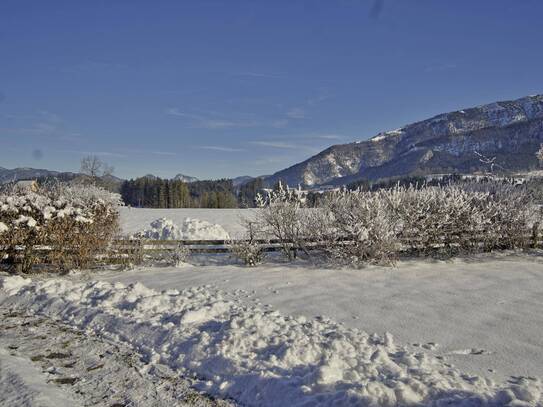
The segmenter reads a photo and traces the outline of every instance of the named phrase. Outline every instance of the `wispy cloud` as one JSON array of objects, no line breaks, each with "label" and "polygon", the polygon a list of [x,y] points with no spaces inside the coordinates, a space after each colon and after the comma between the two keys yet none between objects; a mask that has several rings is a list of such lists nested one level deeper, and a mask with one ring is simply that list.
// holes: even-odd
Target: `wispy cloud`
[{"label": "wispy cloud", "polygon": [[62,118],[57,114],[46,110],[39,110],[38,112],[43,118],[45,120],[50,123],[56,123],[58,124],[63,122]]},{"label": "wispy cloud", "polygon": [[262,125],[254,121],[234,120],[212,117],[182,111],[177,108],[167,108],[166,114],[173,116],[186,118],[193,122],[193,126],[195,127],[211,129],[240,128],[258,127]]},{"label": "wispy cloud", "polygon": [[285,157],[284,155],[279,155],[277,156],[268,156],[254,160],[253,163],[256,165],[263,166],[261,165],[278,164],[293,160],[289,157]]},{"label": "wispy cloud", "polygon": [[207,145],[205,146],[198,146],[199,149],[215,151],[222,152],[241,152],[246,151],[245,149],[222,146]]},{"label": "wispy cloud", "polygon": [[328,140],[341,140],[345,139],[345,137],[337,134],[323,134],[321,135],[309,135],[308,138],[314,138]]},{"label": "wispy cloud", "polygon": [[173,108],[169,108],[166,110],[166,114],[173,116],[189,118],[190,119],[198,120],[202,120],[202,116],[188,113],[180,110],[180,109],[172,107]]},{"label": "wispy cloud", "polygon": [[289,125],[289,120],[287,119],[276,119],[278,120],[273,120],[271,124],[271,127],[278,128],[283,128]]},{"label": "wispy cloud", "polygon": [[250,141],[250,144],[263,147],[268,147],[280,149],[297,149],[301,147],[298,145],[288,143],[280,141]]},{"label": "wispy cloud", "polygon": [[[58,114],[50,112],[46,110],[39,110],[35,113],[27,115],[4,115],[3,118],[10,120],[10,127],[0,127],[0,137],[35,137],[55,139],[63,141],[73,141],[80,140],[83,136],[79,133],[67,130],[63,119]],[[23,124],[18,126],[19,123]]]},{"label": "wispy cloud", "polygon": [[303,119],[306,117],[306,113],[304,109],[300,107],[296,107],[289,109],[286,114],[287,117],[291,119]]},{"label": "wispy cloud", "polygon": [[200,120],[200,127],[211,129],[237,128],[242,128],[259,127],[260,125],[253,121],[234,121],[213,119]]},{"label": "wispy cloud", "polygon": [[306,102],[308,106],[313,106],[323,102],[331,98],[332,97],[330,94],[326,93],[327,94],[322,94],[318,96],[308,98]]},{"label": "wispy cloud", "polygon": [[161,156],[177,156],[178,154],[173,152],[155,151],[149,151],[150,154]]},{"label": "wispy cloud", "polygon": [[320,151],[320,149],[313,146],[303,145],[305,144],[299,144],[281,141],[268,140],[266,141],[250,141],[249,143],[252,145],[267,148],[279,149],[284,150],[301,151],[305,153],[315,153]]},{"label": "wispy cloud", "polygon": [[101,157],[123,158],[127,157],[125,154],[116,152],[106,151],[91,151],[71,150],[57,150],[57,152],[64,153],[83,155],[91,155]]}]

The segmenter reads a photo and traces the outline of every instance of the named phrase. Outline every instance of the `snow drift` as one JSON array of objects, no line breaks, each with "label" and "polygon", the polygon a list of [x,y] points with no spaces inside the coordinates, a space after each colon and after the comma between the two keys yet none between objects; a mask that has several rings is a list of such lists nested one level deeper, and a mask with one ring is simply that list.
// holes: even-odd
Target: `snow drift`
[{"label": "snow drift", "polygon": [[210,286],[158,292],[138,283],[127,285],[103,282],[78,282],[57,278],[44,281],[34,281],[17,277],[1,277],[0,304],[58,318],[78,328],[97,332],[111,339],[128,343],[143,355],[149,362],[166,364],[187,376],[195,377],[196,386],[207,392],[232,398],[247,406],[308,406],[357,405],[380,406],[413,405],[456,406],[535,406],[541,404],[542,386],[539,379],[521,377],[502,385],[482,376],[470,376],[423,351],[413,352],[394,342],[392,334],[371,335],[356,329],[350,329],[325,318],[310,320],[303,317],[285,316],[276,311],[243,304],[239,297],[248,293],[241,291],[233,295]]},{"label": "snow drift", "polygon": [[146,229],[134,235],[136,237],[141,237],[146,239],[161,240],[226,240],[230,239],[229,235],[222,226],[198,219],[186,218],[180,227],[175,224],[171,219],[164,218],[160,218],[150,223],[150,229]]}]

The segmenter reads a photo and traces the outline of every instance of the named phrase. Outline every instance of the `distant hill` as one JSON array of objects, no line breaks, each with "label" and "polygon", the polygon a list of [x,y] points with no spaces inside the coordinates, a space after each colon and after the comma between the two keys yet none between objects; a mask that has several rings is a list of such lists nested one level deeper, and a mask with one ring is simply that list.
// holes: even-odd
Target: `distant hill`
[{"label": "distant hill", "polygon": [[232,179],[232,180],[234,187],[237,187],[245,184],[250,181],[254,179],[254,177],[250,176],[241,176],[237,177]]},{"label": "distant hill", "polygon": [[172,179],[182,181],[188,183],[198,181],[198,178],[191,176],[186,175],[179,173]]},{"label": "distant hill", "polygon": [[[34,180],[55,179],[63,181],[89,182],[90,178],[89,176],[80,173],[68,172],[63,172],[44,169],[36,169],[27,167],[11,169],[0,167],[0,184],[4,184],[21,180]],[[113,175],[107,175],[99,178],[98,186],[99,185],[109,190],[117,192],[119,189],[121,184],[124,180]]]},{"label": "distant hill", "polygon": [[535,169],[538,165],[535,154],[543,140],[543,95],[534,95],[511,101],[503,101],[443,114],[391,131],[383,132],[368,140],[332,146],[305,161],[278,172],[266,178],[268,185],[282,180],[291,185],[317,186],[322,185],[339,185],[362,179],[374,180],[383,178],[416,175],[452,173],[472,173],[489,170],[480,155],[495,159],[497,171],[523,171]]},{"label": "distant hill", "polygon": [[38,169],[26,167],[10,169],[0,167],[0,184],[12,182],[20,180],[26,180],[51,177],[66,179],[72,179],[76,178],[79,174],[71,172],[63,172],[55,171],[44,169]]}]

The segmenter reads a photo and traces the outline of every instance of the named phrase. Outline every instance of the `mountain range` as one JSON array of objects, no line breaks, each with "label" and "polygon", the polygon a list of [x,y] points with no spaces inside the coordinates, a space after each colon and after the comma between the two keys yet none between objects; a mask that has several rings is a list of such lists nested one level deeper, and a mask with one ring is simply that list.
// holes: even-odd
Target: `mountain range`
[{"label": "mountain range", "polygon": [[25,167],[10,169],[0,167],[0,184],[12,182],[20,180],[36,179],[40,178],[55,177],[53,178],[71,179],[75,178],[80,174],[71,172],[62,172],[44,169],[37,169],[33,168]]},{"label": "mountain range", "polygon": [[272,184],[281,180],[292,186],[300,185],[312,187],[322,185],[339,185],[362,179],[372,180],[413,175],[452,173],[474,173],[492,170],[505,173],[536,168],[538,164],[535,154],[543,140],[543,95],[533,95],[510,101],[502,101],[443,114],[390,131],[380,133],[368,140],[332,146],[304,161],[267,177],[265,182]]},{"label": "mountain range", "polygon": [[[406,176],[451,173],[484,173],[490,170],[501,173],[509,173],[536,169],[539,164],[535,155],[543,140],[543,95],[533,95],[514,100],[496,102],[443,114],[390,131],[382,132],[367,140],[332,146],[302,162],[263,178],[268,185],[272,185],[280,180],[292,186],[316,187],[326,185],[342,185],[362,179],[373,180]],[[45,177],[72,179],[81,175],[73,172],[60,172],[43,169],[25,168],[8,169],[0,167],[0,183]],[[239,186],[251,180],[250,176],[242,176],[233,179],[234,186]],[[196,182],[197,178],[178,173],[174,178],[186,182]],[[115,182],[122,182],[120,178],[113,177]]]}]

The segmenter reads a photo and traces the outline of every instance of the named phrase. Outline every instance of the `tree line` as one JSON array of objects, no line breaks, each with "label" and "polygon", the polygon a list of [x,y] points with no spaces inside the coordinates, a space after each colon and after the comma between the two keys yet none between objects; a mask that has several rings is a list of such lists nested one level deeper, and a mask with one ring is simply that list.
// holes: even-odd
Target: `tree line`
[{"label": "tree line", "polygon": [[159,208],[228,208],[253,207],[256,194],[262,187],[262,180],[258,178],[238,187],[234,186],[232,180],[228,179],[198,181],[187,183],[179,180],[144,177],[124,181],[121,186],[120,191],[123,200],[126,205],[136,207]]}]

